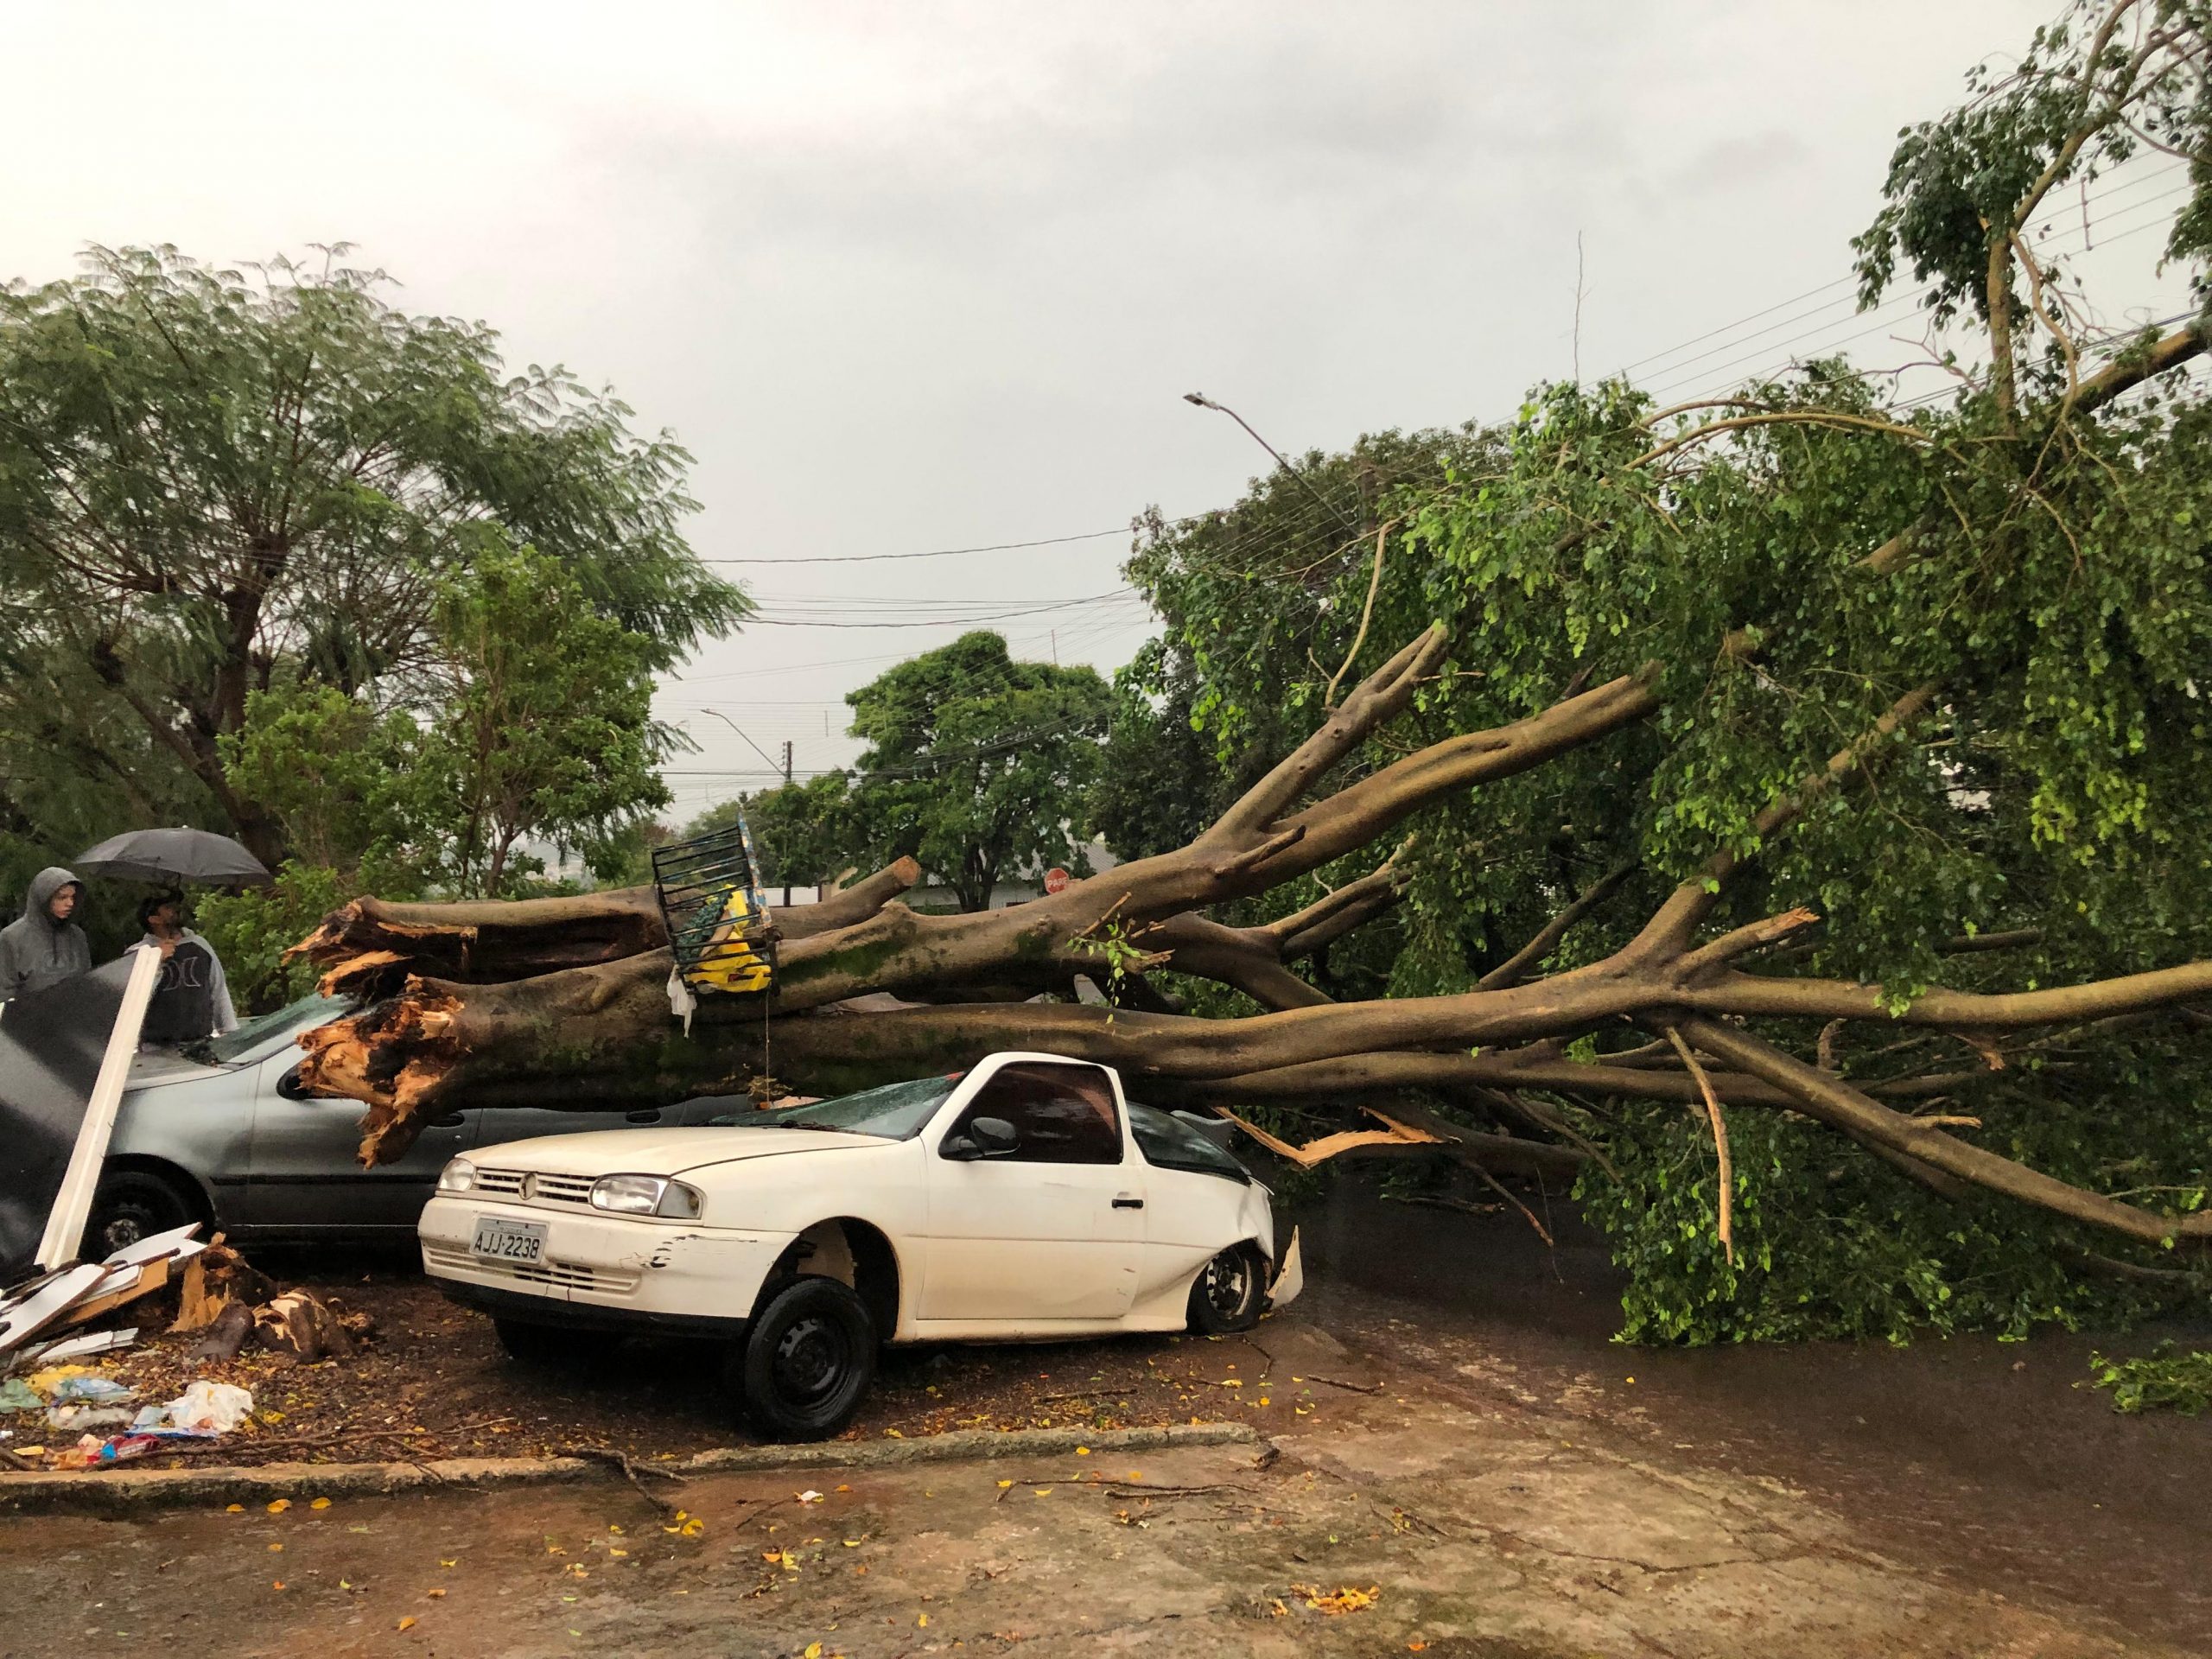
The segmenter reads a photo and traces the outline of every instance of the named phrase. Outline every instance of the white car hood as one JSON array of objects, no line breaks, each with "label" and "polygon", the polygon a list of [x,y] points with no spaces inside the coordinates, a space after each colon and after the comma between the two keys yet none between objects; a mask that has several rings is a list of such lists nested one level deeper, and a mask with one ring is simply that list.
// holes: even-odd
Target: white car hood
[{"label": "white car hood", "polygon": [[590,1132],[491,1144],[464,1154],[479,1167],[594,1177],[624,1173],[672,1176],[712,1165],[805,1153],[863,1150],[893,1144],[880,1137],[823,1130],[699,1127],[658,1130],[632,1129]]}]

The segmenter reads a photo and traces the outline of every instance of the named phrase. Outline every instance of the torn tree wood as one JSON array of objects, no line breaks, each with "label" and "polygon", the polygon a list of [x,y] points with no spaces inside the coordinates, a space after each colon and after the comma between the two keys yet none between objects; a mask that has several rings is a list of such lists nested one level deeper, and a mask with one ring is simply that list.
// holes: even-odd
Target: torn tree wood
[{"label": "torn tree wood", "polygon": [[1261,1146],[1302,1168],[1309,1169],[1348,1153],[1382,1147],[1437,1146],[1443,1144],[1438,1136],[1394,1121],[1370,1108],[1367,1113],[1385,1126],[1381,1130],[1346,1131],[1332,1134],[1300,1146],[1287,1142],[1246,1119],[1227,1112],[1220,1114]]}]

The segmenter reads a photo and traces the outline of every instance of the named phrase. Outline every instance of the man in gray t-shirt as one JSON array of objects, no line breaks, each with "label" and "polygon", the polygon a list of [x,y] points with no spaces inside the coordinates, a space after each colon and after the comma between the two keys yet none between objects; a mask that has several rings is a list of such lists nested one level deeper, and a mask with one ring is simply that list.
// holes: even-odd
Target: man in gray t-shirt
[{"label": "man in gray t-shirt", "polygon": [[146,931],[141,942],[161,950],[163,963],[142,1027],[141,1044],[152,1046],[175,1046],[230,1031],[238,1024],[220,960],[206,938],[182,923],[181,895],[170,892],[146,900],[140,907],[140,920]]}]

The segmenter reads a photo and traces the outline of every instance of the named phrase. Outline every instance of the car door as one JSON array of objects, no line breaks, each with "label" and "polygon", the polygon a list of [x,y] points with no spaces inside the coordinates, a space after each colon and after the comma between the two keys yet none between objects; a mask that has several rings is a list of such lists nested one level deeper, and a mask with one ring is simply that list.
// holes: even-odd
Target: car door
[{"label": "car door", "polygon": [[[1116,1319],[1128,1313],[1135,1293],[1142,1249],[1145,1170],[1130,1149],[1114,1077],[1102,1067],[1071,1062],[1021,1059],[1002,1063],[936,1130],[926,1160],[926,1245],[920,1320],[1005,1325],[1012,1334],[1028,1324]],[[1014,1129],[1012,1148],[982,1156],[963,1155],[977,1118],[996,1118]]]},{"label": "car door", "polygon": [[259,1063],[248,1166],[234,1210],[241,1224],[297,1231],[386,1228],[412,1230],[445,1163],[470,1147],[474,1128],[468,1116],[458,1111],[435,1112],[409,1149],[394,1162],[364,1170],[357,1160],[363,1105],[355,1099],[305,1096],[297,1086],[297,1051],[288,1047]]}]

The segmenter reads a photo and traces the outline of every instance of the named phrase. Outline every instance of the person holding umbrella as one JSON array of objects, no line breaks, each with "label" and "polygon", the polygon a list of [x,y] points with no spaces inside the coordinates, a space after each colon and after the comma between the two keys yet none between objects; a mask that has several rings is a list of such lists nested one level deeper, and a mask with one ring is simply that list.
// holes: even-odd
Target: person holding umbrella
[{"label": "person holding umbrella", "polygon": [[78,878],[67,868],[52,866],[41,871],[29,883],[22,916],[0,931],[0,1003],[23,994],[42,990],[60,981],[90,970],[92,964],[89,942],[84,930],[73,918],[83,890]]},{"label": "person holding umbrella", "polygon": [[131,831],[114,836],[79,855],[77,866],[92,874],[161,883],[165,890],[139,906],[143,943],[159,948],[164,960],[142,1031],[142,1043],[149,1046],[173,1046],[233,1029],[238,1023],[221,963],[207,939],[181,923],[181,897],[169,884],[182,881],[226,887],[268,884],[268,870],[239,843],[226,836],[182,827]]},{"label": "person holding umbrella", "polygon": [[140,1031],[142,1046],[175,1047],[232,1030],[238,1023],[220,959],[206,938],[182,923],[182,894],[168,891],[143,900],[137,913],[145,934],[139,944],[154,945],[162,955],[162,965]]}]

